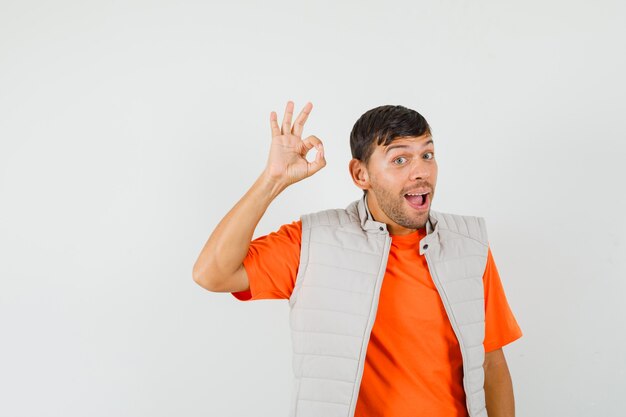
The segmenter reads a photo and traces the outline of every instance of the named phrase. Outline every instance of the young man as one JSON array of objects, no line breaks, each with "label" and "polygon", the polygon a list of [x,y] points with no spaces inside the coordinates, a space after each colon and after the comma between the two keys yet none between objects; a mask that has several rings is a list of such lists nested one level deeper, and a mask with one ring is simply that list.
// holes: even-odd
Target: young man
[{"label": "young man", "polygon": [[[308,102],[292,125],[293,103],[288,101],[281,128],[273,111],[270,116],[272,142],[266,168],[250,189],[220,222],[206,243],[193,268],[194,281],[209,291],[232,293],[239,300],[288,299],[294,352],[294,389],[290,412],[291,417],[399,417],[430,416],[514,417],[513,388],[502,347],[523,335],[508,305],[488,243],[484,218],[431,211],[438,171],[430,127],[421,114],[401,106],[381,106],[364,113],[354,125],[350,139],[353,159],[348,163],[353,182],[364,191],[363,197],[344,208],[303,215],[299,221],[283,225],[278,231],[251,241],[256,226],[270,203],[288,186],[314,174],[325,166],[323,143],[316,136],[300,137],[313,105]],[[305,155],[316,148],[315,161],[308,162]]]}]

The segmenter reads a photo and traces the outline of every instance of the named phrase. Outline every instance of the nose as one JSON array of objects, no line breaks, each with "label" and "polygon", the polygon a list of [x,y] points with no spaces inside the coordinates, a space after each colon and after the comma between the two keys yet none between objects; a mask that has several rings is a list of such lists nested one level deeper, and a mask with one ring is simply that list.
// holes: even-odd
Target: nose
[{"label": "nose", "polygon": [[430,173],[427,161],[422,160],[419,158],[413,160],[411,164],[411,168],[409,174],[411,180],[424,179],[429,179]]}]

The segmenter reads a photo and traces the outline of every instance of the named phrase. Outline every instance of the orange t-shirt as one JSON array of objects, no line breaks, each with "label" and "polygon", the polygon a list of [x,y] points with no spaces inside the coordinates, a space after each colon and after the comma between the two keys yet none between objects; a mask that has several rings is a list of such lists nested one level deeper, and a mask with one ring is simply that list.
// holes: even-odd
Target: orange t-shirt
[{"label": "orange t-shirt", "polygon": [[[435,417],[451,417],[468,416],[462,382],[463,373],[460,347],[447,316],[438,292],[433,282],[424,256],[419,254],[419,241],[427,234],[424,228],[407,235],[391,235],[392,242],[385,274],[381,288],[378,307],[367,350],[360,390],[354,417],[392,416],[401,417],[424,415]],[[301,234],[301,221],[281,226],[279,231],[254,239],[243,263],[249,278],[250,290],[232,293],[238,300],[277,299],[289,299],[293,290],[299,265]],[[483,277],[486,315],[484,347],[486,352],[495,350],[521,337],[522,333],[510,309],[490,249]]]}]

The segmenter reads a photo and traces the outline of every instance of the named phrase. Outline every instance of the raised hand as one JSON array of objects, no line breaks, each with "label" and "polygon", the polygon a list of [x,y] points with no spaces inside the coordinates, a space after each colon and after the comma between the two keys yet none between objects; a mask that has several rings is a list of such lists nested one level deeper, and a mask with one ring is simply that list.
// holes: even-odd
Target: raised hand
[{"label": "raised hand", "polygon": [[[270,123],[272,135],[272,141],[268,160],[265,172],[271,180],[285,187],[313,175],[326,165],[323,146],[320,139],[312,135],[303,140],[301,136],[305,123],[312,109],[312,103],[308,102],[300,112],[292,127],[292,119],[294,107],[294,103],[290,100],[286,106],[282,127],[277,124],[277,115],[273,110],[270,115]],[[316,155],[314,161],[310,162],[306,159],[307,152],[316,147]]]}]

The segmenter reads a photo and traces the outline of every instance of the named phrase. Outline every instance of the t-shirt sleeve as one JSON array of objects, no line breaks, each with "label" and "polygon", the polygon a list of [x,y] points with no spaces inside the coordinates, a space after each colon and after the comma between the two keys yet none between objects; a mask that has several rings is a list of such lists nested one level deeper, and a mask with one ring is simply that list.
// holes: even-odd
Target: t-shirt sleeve
[{"label": "t-shirt sleeve", "polygon": [[522,332],[511,310],[505,295],[502,283],[491,252],[489,247],[486,268],[483,276],[485,305],[485,331],[484,348],[486,353],[500,348],[518,339],[522,336]]},{"label": "t-shirt sleeve", "polygon": [[251,243],[243,264],[249,279],[249,290],[230,293],[239,300],[244,301],[263,299],[289,299],[294,289],[299,264],[302,230],[302,225],[300,220],[281,226],[277,231],[254,239]]}]

